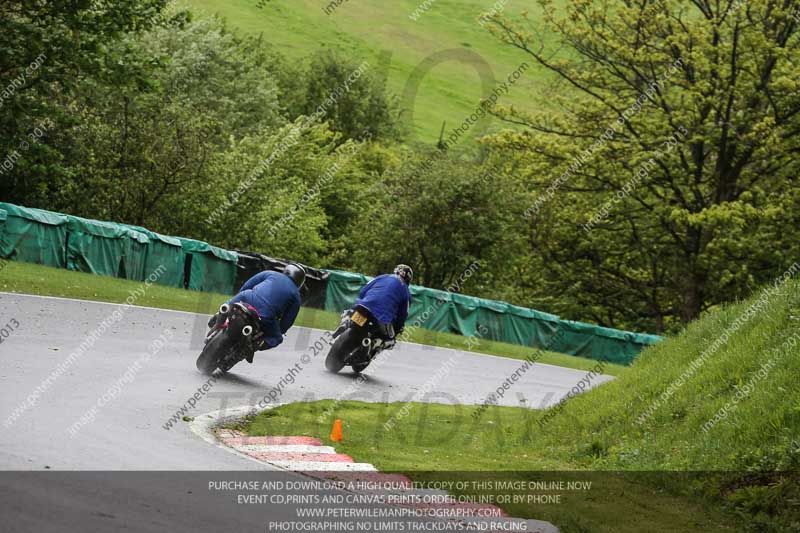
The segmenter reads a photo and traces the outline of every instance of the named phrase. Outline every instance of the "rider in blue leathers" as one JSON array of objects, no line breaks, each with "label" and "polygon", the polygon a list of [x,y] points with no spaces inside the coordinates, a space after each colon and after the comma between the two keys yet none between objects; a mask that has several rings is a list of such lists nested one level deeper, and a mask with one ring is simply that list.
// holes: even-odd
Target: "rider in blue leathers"
[{"label": "rider in blue leathers", "polygon": [[[227,303],[232,304],[240,302],[253,308],[259,314],[259,321],[263,335],[262,342],[256,349],[263,350],[275,347],[282,343],[283,337],[293,324],[299,311],[301,302],[299,290],[304,283],[306,274],[304,269],[300,265],[290,264],[285,267],[283,273],[272,271],[265,271],[255,275],[245,282],[237,295],[230,299]],[[209,322],[209,327],[213,327],[217,322],[217,314]],[[252,363],[252,355],[246,359]]]},{"label": "rider in blue leathers", "polygon": [[411,300],[409,285],[413,277],[413,271],[409,266],[402,264],[396,266],[392,274],[379,275],[361,289],[354,305],[360,305],[367,309],[372,315],[383,327],[384,331],[391,331],[386,327],[391,324],[394,335],[387,335],[389,342],[384,345],[384,349],[391,349],[394,345],[394,338],[402,333],[407,318]]}]

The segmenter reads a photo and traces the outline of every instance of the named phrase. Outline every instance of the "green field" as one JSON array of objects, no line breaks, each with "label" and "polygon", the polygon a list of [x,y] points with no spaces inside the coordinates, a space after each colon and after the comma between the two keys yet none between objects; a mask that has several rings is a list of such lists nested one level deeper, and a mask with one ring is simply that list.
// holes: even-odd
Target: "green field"
[{"label": "green field", "polygon": [[[124,302],[130,291],[138,287],[140,282],[76,272],[27,263],[9,262],[0,272],[0,291],[72,298],[118,303]],[[153,285],[144,296],[136,300],[137,305],[209,314],[214,313],[222,302],[228,299],[229,295],[206,293]],[[483,340],[476,345],[468,346],[462,336],[417,328],[410,337],[410,341],[436,346],[489,354],[516,359],[523,359],[532,353],[533,349],[527,347]],[[338,314],[310,308],[302,308],[295,325],[331,330],[338,326]],[[596,366],[597,361],[553,352],[544,352],[538,362],[589,371]],[[603,373],[616,376],[626,371],[626,367],[612,364],[605,364]]]},{"label": "green field", "polygon": [[[485,94],[481,89],[481,74],[500,82],[527,60],[531,66],[501,102],[530,110],[548,102],[538,95],[543,83],[550,78],[522,52],[502,44],[477,22],[479,15],[489,10],[495,2],[487,0],[437,0],[415,21],[409,18],[422,0],[350,0],[328,15],[324,10],[331,0],[271,0],[265,3],[254,0],[189,0],[187,4],[200,13],[221,15],[233,29],[252,34],[259,34],[288,58],[299,59],[320,48],[340,48],[359,60],[366,60],[375,71],[386,77],[391,91],[401,97],[413,73],[425,71],[426,60],[435,62],[419,84],[417,99],[411,100],[401,99],[401,108],[413,110],[413,131],[417,139],[429,143],[437,141],[444,120],[448,129],[461,124]],[[506,13],[513,15],[527,8],[534,20],[537,7],[528,1],[525,6],[512,0],[506,4]],[[500,128],[496,120],[488,126],[488,132]]]},{"label": "green field", "polygon": [[[312,435],[330,444],[328,436],[333,418],[343,419],[345,442],[335,444],[337,450],[387,471],[397,471],[424,478],[424,472],[478,470],[505,476],[535,471],[582,471],[610,487],[602,497],[574,497],[570,505],[515,508],[512,512],[571,526],[565,531],[723,531],[732,523],[705,507],[706,501],[739,515],[752,531],[781,531],[800,522],[800,384],[800,284],[792,282],[767,300],[768,305],[749,315],[757,298],[724,308],[690,325],[680,335],[645,350],[631,368],[617,379],[566,402],[562,410],[534,411],[518,408],[490,408],[474,417],[475,406],[409,404],[410,410],[403,416],[402,405],[345,402],[332,406],[330,402],[296,403],[265,412],[239,426],[256,435]],[[616,477],[609,472],[651,472],[632,479]],[[700,365],[691,366],[705,351],[727,336]],[[679,473],[715,471],[683,479]],[[331,406],[332,414],[322,421],[316,418]],[[632,521],[628,527],[618,524],[621,515]],[[387,429],[388,419],[396,422]]]}]

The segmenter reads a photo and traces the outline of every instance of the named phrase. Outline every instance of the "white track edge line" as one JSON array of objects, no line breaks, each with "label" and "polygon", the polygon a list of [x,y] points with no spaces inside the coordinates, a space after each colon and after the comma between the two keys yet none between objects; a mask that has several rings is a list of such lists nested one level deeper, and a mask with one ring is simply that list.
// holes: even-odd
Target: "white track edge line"
[{"label": "white track edge line", "polygon": [[282,445],[237,444],[231,446],[242,452],[265,453],[304,453],[327,454],[333,454],[337,453],[334,447],[330,446],[298,445],[294,445],[290,444]]}]

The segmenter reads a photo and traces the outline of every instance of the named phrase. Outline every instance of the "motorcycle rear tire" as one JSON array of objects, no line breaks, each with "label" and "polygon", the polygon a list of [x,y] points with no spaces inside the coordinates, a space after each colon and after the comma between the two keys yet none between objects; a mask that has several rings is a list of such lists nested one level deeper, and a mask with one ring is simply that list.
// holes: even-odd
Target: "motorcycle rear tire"
[{"label": "motorcycle rear tire", "polygon": [[196,366],[199,371],[205,375],[211,375],[217,369],[219,362],[225,354],[226,344],[225,340],[226,332],[221,331],[208,340],[196,362]]},{"label": "motorcycle rear tire", "polygon": [[346,365],[346,358],[351,352],[357,348],[361,341],[362,337],[360,332],[351,327],[342,333],[336,340],[332,346],[326,358],[325,363],[326,369],[332,373],[337,373]]}]

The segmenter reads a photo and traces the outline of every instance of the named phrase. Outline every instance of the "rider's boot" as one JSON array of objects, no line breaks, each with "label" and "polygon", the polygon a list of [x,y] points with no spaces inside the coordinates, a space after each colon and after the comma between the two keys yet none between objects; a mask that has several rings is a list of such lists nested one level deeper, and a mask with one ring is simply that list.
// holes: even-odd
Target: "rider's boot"
[{"label": "rider's boot", "polygon": [[340,323],[337,329],[333,333],[331,337],[336,338],[344,332],[347,328],[347,322],[349,318],[352,314],[351,310],[345,310],[341,315],[340,319]]}]

